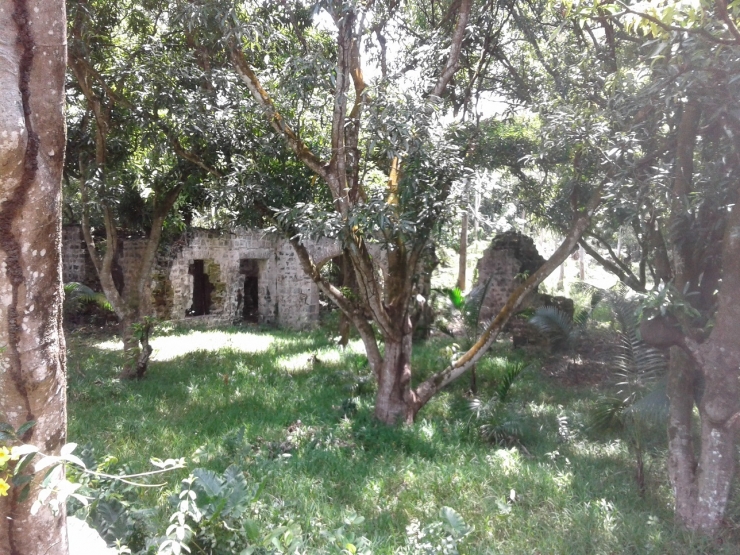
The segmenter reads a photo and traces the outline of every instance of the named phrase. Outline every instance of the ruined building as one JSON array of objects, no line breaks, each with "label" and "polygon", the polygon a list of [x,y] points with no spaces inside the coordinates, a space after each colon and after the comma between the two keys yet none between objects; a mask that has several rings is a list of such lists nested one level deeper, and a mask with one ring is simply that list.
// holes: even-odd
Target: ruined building
[{"label": "ruined building", "polygon": [[[239,320],[263,323],[273,323],[287,328],[300,329],[310,327],[318,322],[319,310],[318,287],[305,274],[291,245],[283,237],[258,230],[241,230],[230,232],[195,230],[187,233],[160,256],[152,278],[151,300],[154,313],[161,319],[174,320],[192,319],[209,323],[229,323]],[[75,281],[95,287],[98,281],[79,226],[66,226],[63,237],[63,278],[65,283]],[[141,259],[145,243],[143,239],[131,238],[121,240],[114,278],[120,290],[126,287]],[[342,253],[339,245],[327,240],[308,243],[307,247],[318,265]]]}]

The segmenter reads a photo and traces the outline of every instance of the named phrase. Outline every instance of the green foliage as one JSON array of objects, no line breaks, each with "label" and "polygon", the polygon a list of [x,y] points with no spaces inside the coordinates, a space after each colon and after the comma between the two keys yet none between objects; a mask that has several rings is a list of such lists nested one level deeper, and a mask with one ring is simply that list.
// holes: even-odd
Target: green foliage
[{"label": "green foliage", "polygon": [[465,523],[461,515],[450,507],[441,507],[439,514],[439,521],[422,527],[418,520],[413,520],[406,529],[407,537],[407,548],[399,552],[411,555],[422,554],[459,555],[458,546],[474,530]]},{"label": "green foliage", "polygon": [[470,404],[470,408],[476,420],[481,436],[492,443],[502,445],[518,443],[522,435],[521,420],[519,415],[511,409],[509,402],[509,394],[512,386],[525,368],[523,363],[519,362],[506,366],[500,375],[496,386],[495,395],[485,402],[478,398],[473,399]]},{"label": "green foliage", "polygon": [[[615,430],[626,437],[635,458],[637,483],[643,495],[646,489],[644,462],[647,449],[656,444],[655,437],[651,430],[653,424],[665,424],[668,413],[668,399],[665,392],[667,364],[662,352],[645,344],[639,335],[640,302],[634,297],[629,297],[627,289],[621,284],[609,290],[603,290],[583,284],[581,289],[592,293],[593,306],[601,302],[608,304],[619,326],[617,355],[610,360],[614,378],[613,393],[603,397],[594,404],[590,427],[594,432],[602,434]],[[664,439],[661,435],[656,445],[663,445]]]},{"label": "green foliage", "polygon": [[65,294],[64,305],[64,311],[70,313],[74,313],[79,311],[87,304],[93,304],[109,312],[114,311],[104,294],[94,291],[83,284],[76,282],[70,282],[63,285]]},{"label": "green foliage", "polygon": [[[691,303],[686,290],[682,292],[677,290],[673,285],[669,283],[657,290],[648,292],[642,297],[640,302],[636,309],[636,316],[639,321],[646,320],[656,316],[677,318],[680,321],[695,321],[700,319],[702,315]],[[686,287],[688,290],[689,284]]]},{"label": "green foliage", "polygon": [[567,314],[556,307],[552,306],[538,307],[534,312],[533,316],[529,319],[529,323],[534,326],[549,338],[552,344],[556,348],[567,349],[572,347],[583,332],[583,327],[576,322]]}]

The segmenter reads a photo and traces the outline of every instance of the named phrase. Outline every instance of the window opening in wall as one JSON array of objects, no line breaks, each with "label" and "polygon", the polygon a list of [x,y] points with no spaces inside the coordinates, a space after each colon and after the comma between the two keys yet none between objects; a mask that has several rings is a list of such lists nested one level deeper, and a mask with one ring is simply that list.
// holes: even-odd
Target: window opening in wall
[{"label": "window opening in wall", "polygon": [[193,276],[193,296],[191,308],[186,312],[186,316],[195,316],[206,315],[210,312],[212,284],[210,282],[209,277],[204,270],[204,260],[194,260],[189,267],[188,273]]},{"label": "window opening in wall", "polygon": [[259,304],[258,300],[259,280],[259,265],[257,259],[240,259],[240,274],[245,275],[244,282],[242,317],[244,321],[256,323],[259,321]]}]

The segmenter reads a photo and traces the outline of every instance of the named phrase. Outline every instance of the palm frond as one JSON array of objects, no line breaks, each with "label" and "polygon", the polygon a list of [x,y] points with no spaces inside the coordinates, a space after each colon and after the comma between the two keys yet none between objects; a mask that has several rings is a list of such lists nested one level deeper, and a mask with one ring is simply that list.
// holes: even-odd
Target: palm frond
[{"label": "palm frond", "polygon": [[591,422],[589,428],[598,433],[603,433],[611,431],[621,431],[625,428],[624,414],[628,405],[625,400],[617,397],[602,397],[596,401],[594,408],[591,414]]},{"label": "palm frond", "polygon": [[460,309],[462,308],[465,302],[465,299],[460,288],[457,287],[453,288],[446,288],[440,289],[447,297],[455,308]]},{"label": "palm frond", "polygon": [[555,307],[551,306],[545,306],[536,309],[535,314],[529,319],[529,323],[536,327],[540,331],[549,337],[555,342],[563,342],[569,339],[574,330],[574,324],[569,315]]},{"label": "palm frond", "polygon": [[616,384],[621,395],[638,399],[641,392],[652,387],[666,374],[667,364],[663,353],[659,350],[649,346],[639,339],[636,333],[629,334],[619,333],[619,351],[613,359],[613,365],[618,382]]},{"label": "palm frond", "polygon": [[497,395],[500,402],[502,403],[506,402],[510,390],[515,380],[517,379],[524,369],[524,364],[520,362],[508,365],[497,387]]},{"label": "palm frond", "polygon": [[105,310],[112,312],[113,308],[107,299],[104,294],[95,291],[82,283],[74,282],[64,283],[65,303],[69,306],[77,308],[82,304],[93,303]]},{"label": "palm frond", "polygon": [[658,381],[650,392],[643,396],[627,408],[626,412],[631,416],[642,420],[658,422],[664,422],[668,418],[670,402],[666,392],[667,379],[664,377]]}]

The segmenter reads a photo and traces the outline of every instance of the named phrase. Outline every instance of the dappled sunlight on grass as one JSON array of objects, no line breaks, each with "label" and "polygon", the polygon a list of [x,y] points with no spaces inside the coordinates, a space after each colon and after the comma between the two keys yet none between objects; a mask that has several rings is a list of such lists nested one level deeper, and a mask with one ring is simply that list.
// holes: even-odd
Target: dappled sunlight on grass
[{"label": "dappled sunlight on grass", "polygon": [[337,347],[326,347],[312,351],[303,352],[277,358],[275,362],[275,366],[290,373],[293,373],[312,370],[315,364],[335,365],[340,363],[344,355],[351,354],[365,354],[364,347],[360,340],[356,340],[348,343],[345,349]]},{"label": "dappled sunlight on grass", "polygon": [[[168,361],[196,351],[218,351],[222,349],[230,349],[238,352],[249,353],[259,353],[266,352],[275,343],[275,338],[269,335],[244,332],[240,333],[228,333],[216,330],[210,331],[193,331],[188,334],[156,337],[150,342],[154,350],[151,357],[153,361]],[[122,350],[122,342],[110,340],[94,344],[98,349],[109,351]]]},{"label": "dappled sunlight on grass", "polygon": [[[82,445],[89,442],[99,458],[110,454],[133,471],[149,470],[149,458],[186,457],[191,472],[196,465],[220,472],[235,463],[252,482],[264,484],[263,502],[290,512],[309,531],[320,521],[331,530],[342,526],[342,514],[348,510],[366,519],[357,532],[373,540],[375,555],[396,555],[407,542],[406,526],[416,519],[424,525],[437,520],[441,506],[453,507],[475,529],[460,552],[469,555],[543,553],[582,555],[649,552],[695,555],[706,551],[684,547],[674,532],[664,462],[659,452],[650,458],[648,495],[641,497],[634,481],[634,461],[626,441],[590,433],[587,415],[599,391],[572,389],[547,379],[530,360],[502,345],[478,365],[478,395],[486,400],[496,393],[504,369],[520,361],[527,366],[509,392],[509,406],[521,415],[522,441],[504,448],[483,440],[470,407],[469,381],[466,376],[440,393],[419,415],[414,426],[389,427],[372,419],[376,386],[360,340],[353,340],[345,350],[333,344],[331,333],[291,333],[280,330],[228,329],[180,331],[154,338],[155,358],[144,381],[122,382],[116,378],[122,359],[118,344],[71,335],[69,357],[70,439]],[[414,346],[414,369],[422,375],[440,367],[439,354],[445,343],[441,338]],[[148,506],[167,506],[166,497],[177,490],[183,475],[172,476],[167,489],[146,492]],[[168,514],[157,513],[157,527],[166,530]]]}]

